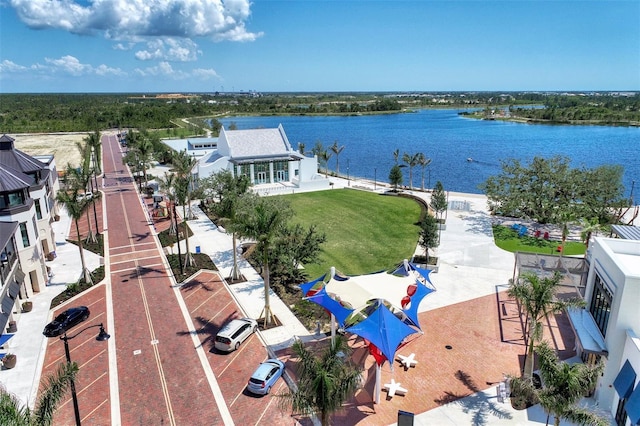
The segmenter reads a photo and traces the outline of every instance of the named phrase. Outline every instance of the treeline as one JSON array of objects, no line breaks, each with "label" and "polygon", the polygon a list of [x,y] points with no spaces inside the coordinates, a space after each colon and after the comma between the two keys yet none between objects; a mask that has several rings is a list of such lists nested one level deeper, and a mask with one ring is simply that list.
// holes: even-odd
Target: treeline
[{"label": "treeline", "polygon": [[640,125],[640,95],[636,94],[632,96],[595,95],[569,96],[548,96],[544,102],[544,108],[526,108],[510,107],[511,118],[523,118],[528,120],[566,124],[574,124],[588,123],[614,125],[618,124],[629,125]]},{"label": "treeline", "polygon": [[[509,106],[512,114],[523,119],[562,123],[574,120],[596,120],[605,124],[640,122],[640,95],[622,96],[614,93],[592,94],[572,94],[513,92],[449,92],[381,93],[215,93],[180,95],[132,94],[0,94],[0,133],[14,133],[88,131],[116,128],[174,129],[182,126],[181,118],[201,118],[227,116],[237,114],[299,115],[366,114],[398,112],[419,108]],[[517,107],[533,104],[546,106],[538,109]],[[214,126],[214,135],[218,129]]]}]

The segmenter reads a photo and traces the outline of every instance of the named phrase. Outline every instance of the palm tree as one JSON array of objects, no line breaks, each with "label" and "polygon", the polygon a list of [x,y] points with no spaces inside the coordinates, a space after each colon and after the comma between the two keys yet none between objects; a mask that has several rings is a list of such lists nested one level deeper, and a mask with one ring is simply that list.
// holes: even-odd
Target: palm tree
[{"label": "palm tree", "polygon": [[[249,190],[250,182],[248,176],[244,175],[234,177],[232,173],[226,169],[213,175],[213,184],[216,190],[218,201],[213,206],[213,211],[220,219],[225,228],[229,228],[229,224],[233,224],[235,220],[240,199]],[[237,237],[235,232],[232,232],[233,250],[233,267],[230,276],[231,282],[241,279],[237,258]],[[234,229],[231,225],[230,229]]]},{"label": "palm tree", "polygon": [[4,387],[0,386],[0,424],[4,425],[25,426],[37,425],[40,426],[48,426],[53,424],[53,416],[62,399],[70,387],[70,383],[75,380],[78,370],[78,366],[76,362],[70,363],[61,363],[55,373],[47,377],[45,385],[40,393],[33,411],[27,405],[21,406],[21,403],[17,397],[7,391]]},{"label": "palm tree", "polygon": [[101,136],[100,131],[96,130],[92,133],[90,133],[88,137],[83,139],[91,149],[92,153],[92,165],[94,170],[97,174],[101,174]]},{"label": "palm tree", "polygon": [[508,295],[516,299],[521,309],[527,317],[524,326],[528,344],[528,350],[526,355],[523,376],[528,377],[533,375],[534,361],[534,353],[535,343],[541,339],[543,331],[543,320],[550,314],[559,313],[570,307],[584,306],[584,301],[577,299],[563,301],[556,298],[555,294],[560,285],[563,276],[557,272],[551,277],[541,278],[533,273],[523,273],[509,288]]},{"label": "palm tree", "polygon": [[[157,177],[159,189],[164,193],[170,204],[175,205],[176,200],[175,193],[176,177],[175,173],[169,173],[165,172],[163,177]],[[169,235],[177,235],[177,226],[178,225],[174,224],[173,209],[168,206],[168,215],[170,222]]]},{"label": "palm tree", "polygon": [[328,162],[332,154],[326,150],[322,150],[320,154],[319,158],[324,165],[325,169],[325,177],[328,177]]},{"label": "palm tree", "polygon": [[350,355],[351,351],[344,336],[338,335],[332,344],[319,357],[311,350],[306,348],[300,340],[296,340],[292,348],[295,355],[298,359],[297,370],[299,379],[296,389],[287,393],[278,395],[281,399],[281,407],[286,408],[291,408],[294,413],[301,413],[307,415],[319,414],[322,426],[328,426],[331,414],[341,409],[343,404],[351,398],[355,393],[362,380],[362,370],[350,361]]},{"label": "palm tree", "polygon": [[344,150],[345,146],[343,146],[345,145],[339,146],[337,141],[334,141],[333,145],[330,146],[331,151],[336,155],[336,173],[339,177],[340,172],[339,171],[339,157],[340,153]]},{"label": "palm tree", "polygon": [[601,361],[594,365],[581,363],[569,364],[559,360],[554,350],[545,342],[541,342],[536,348],[540,363],[541,387],[537,389],[531,378],[510,378],[510,387],[513,395],[523,397],[531,403],[539,403],[547,414],[546,424],[549,425],[550,415],[554,415],[554,425],[559,426],[561,420],[565,419],[576,424],[605,426],[609,424],[608,420],[604,419],[596,413],[585,408],[577,406],[578,402],[595,388],[598,378],[604,369],[604,365]]},{"label": "palm tree", "polygon": [[[602,232],[605,227],[599,223],[597,218],[590,219],[592,220],[584,219],[582,220],[582,224],[581,239],[585,244],[585,245],[588,250],[590,240],[594,232],[595,233]],[[586,257],[586,251],[585,254]]]},{"label": "palm tree", "polygon": [[94,220],[96,231],[96,233],[93,232],[89,212],[88,208],[86,212],[88,227],[88,234],[86,240],[88,242],[97,243],[98,225],[94,196],[97,197],[99,193],[89,189],[93,187],[92,178],[95,172],[95,171],[91,165],[92,149],[85,139],[85,143],[75,143],[81,157],[81,163],[79,169],[73,169],[68,177],[67,182],[71,182],[86,193],[91,193],[91,197],[89,199],[94,211]]},{"label": "palm tree", "polygon": [[422,169],[421,180],[421,190],[424,191],[425,189],[424,182],[424,178],[425,168],[430,165],[432,160],[431,159],[426,157],[423,153],[419,153],[418,162]]},{"label": "palm tree", "polygon": [[251,192],[242,196],[236,212],[236,220],[231,225],[231,231],[256,242],[254,248],[262,264],[264,279],[265,305],[264,312],[265,326],[271,324],[272,316],[269,299],[270,285],[270,272],[269,263],[272,253],[271,249],[280,233],[293,213],[290,207],[281,199],[271,197],[261,198]]},{"label": "palm tree", "polygon": [[127,137],[129,147],[136,159],[136,170],[142,170],[145,187],[148,186],[147,169],[151,160],[154,148],[153,144],[147,132],[145,131],[141,131],[139,132],[131,132]]},{"label": "palm tree", "polygon": [[[79,196],[79,187],[72,184],[68,191],[59,191],[57,194],[56,199],[67,211],[70,217],[74,220],[77,237],[77,243],[79,248],[85,283],[92,283],[89,270],[87,269],[84,257],[84,252],[82,244],[82,240],[78,223],[83,214],[88,211],[91,201]],[[66,176],[72,176],[75,169],[68,163],[66,170]]]},{"label": "palm tree", "polygon": [[403,162],[404,162],[408,165],[409,169],[409,182],[411,191],[413,189],[412,184],[413,183],[412,170],[418,163],[419,155],[421,154],[417,153],[412,155],[408,153],[404,153],[403,156]]},{"label": "palm tree", "polygon": [[305,155],[305,151],[306,147],[305,143],[299,142],[298,145],[298,151],[303,155]]},{"label": "palm tree", "polygon": [[190,252],[187,224],[188,219],[194,216],[191,210],[191,197],[194,187],[192,171],[197,162],[194,157],[189,156],[186,150],[183,150],[173,157],[172,164],[176,177],[175,183],[176,189],[175,193],[178,203],[182,205],[183,209],[183,224],[185,236],[186,251],[185,258],[185,265],[190,266],[195,264],[193,257]]},{"label": "palm tree", "polygon": [[398,165],[399,157],[400,152],[399,149],[397,149],[393,151],[394,160],[396,165]]}]

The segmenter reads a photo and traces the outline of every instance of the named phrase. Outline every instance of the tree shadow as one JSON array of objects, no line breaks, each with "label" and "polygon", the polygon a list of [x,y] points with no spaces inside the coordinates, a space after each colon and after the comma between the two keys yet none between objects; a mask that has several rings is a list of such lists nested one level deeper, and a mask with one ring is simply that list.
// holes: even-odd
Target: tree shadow
[{"label": "tree shadow", "polygon": [[225,352],[218,351],[215,347],[215,337],[222,327],[226,323],[233,319],[239,318],[239,313],[236,310],[225,317],[220,321],[213,322],[210,320],[201,316],[194,317],[194,326],[196,327],[195,331],[177,331],[176,335],[180,336],[196,334],[199,338],[201,347],[211,353],[218,354],[224,354]]},{"label": "tree shadow", "polygon": [[459,381],[473,393],[469,396],[447,391],[440,398],[433,400],[440,405],[455,403],[462,407],[462,411],[467,414],[472,413],[472,425],[486,425],[491,423],[491,417],[495,417],[501,419],[512,419],[512,414],[508,411],[496,404],[497,396],[493,397],[488,396],[480,389],[472,378],[465,371],[459,370],[455,373],[455,378]]}]

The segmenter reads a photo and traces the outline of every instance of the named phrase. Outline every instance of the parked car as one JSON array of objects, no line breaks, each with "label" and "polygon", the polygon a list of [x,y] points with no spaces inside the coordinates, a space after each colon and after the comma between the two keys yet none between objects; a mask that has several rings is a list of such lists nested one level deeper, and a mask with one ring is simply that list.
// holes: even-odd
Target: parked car
[{"label": "parked car", "polygon": [[239,348],[241,343],[257,330],[258,325],[256,320],[249,318],[243,318],[239,319],[235,319],[226,324],[217,334],[215,340],[215,348],[219,350],[228,352]]},{"label": "parked car", "polygon": [[43,333],[46,337],[56,337],[61,335],[70,329],[89,318],[90,312],[86,306],[81,306],[75,307],[66,310],[54,318],[55,319],[45,326]]},{"label": "parked car", "polygon": [[260,364],[250,378],[247,385],[247,390],[255,394],[265,395],[269,393],[271,389],[284,372],[284,363],[277,359],[268,359]]}]

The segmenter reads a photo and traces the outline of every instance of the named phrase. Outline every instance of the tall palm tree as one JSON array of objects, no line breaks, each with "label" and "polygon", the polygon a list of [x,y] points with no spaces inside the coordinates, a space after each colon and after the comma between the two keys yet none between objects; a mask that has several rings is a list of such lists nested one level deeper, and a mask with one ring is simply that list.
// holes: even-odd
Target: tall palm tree
[{"label": "tall palm tree", "polygon": [[534,350],[536,342],[542,338],[543,328],[543,320],[550,314],[559,313],[570,307],[584,306],[584,301],[579,299],[563,300],[556,299],[555,294],[559,287],[563,276],[557,272],[551,277],[541,278],[535,274],[529,272],[521,275],[509,288],[508,295],[516,300],[526,316],[525,327],[525,335],[527,336],[528,350],[526,355],[523,376],[528,377],[532,376],[534,368]]},{"label": "tall palm tree", "polygon": [[[170,204],[175,204],[176,200],[175,191],[175,184],[176,176],[174,172],[169,173],[165,172],[163,177],[157,177],[159,188],[164,194],[168,200]],[[177,235],[177,226],[178,225],[174,224],[173,209],[168,205],[167,211],[170,222],[169,235]]]},{"label": "tall palm tree", "polygon": [[529,377],[523,378],[510,378],[510,386],[512,394],[523,398],[531,403],[539,403],[547,414],[546,424],[549,425],[550,415],[554,415],[554,425],[559,426],[560,421],[564,419],[576,424],[604,426],[609,425],[609,421],[596,413],[585,408],[577,405],[582,398],[594,389],[605,365],[601,362],[595,365],[582,363],[570,364],[559,360],[554,350],[545,342],[541,342],[536,348],[540,363],[541,387],[537,388]]},{"label": "tall palm tree", "polygon": [[265,325],[269,325],[272,320],[269,297],[270,287],[270,271],[269,264],[272,253],[271,249],[289,219],[293,214],[292,210],[284,200],[271,197],[259,197],[252,193],[247,193],[242,197],[237,209],[235,222],[231,224],[231,231],[242,237],[250,239],[256,242],[255,249],[262,264],[264,279],[265,306],[263,311],[264,315]]},{"label": "tall palm tree", "polygon": [[294,413],[301,413],[307,415],[319,415],[323,426],[329,426],[331,414],[341,409],[343,404],[353,396],[361,382],[362,369],[351,362],[350,357],[351,351],[344,336],[338,335],[333,344],[328,346],[324,353],[317,356],[314,351],[305,347],[301,341],[297,339],[292,347],[294,354],[298,358],[297,369],[299,380],[295,390],[279,395],[281,406],[285,408],[291,408]]},{"label": "tall palm tree", "polygon": [[413,187],[412,185],[413,181],[412,170],[418,163],[419,156],[420,154],[418,153],[414,154],[404,153],[403,156],[403,162],[404,162],[408,165],[409,169],[409,178],[410,188],[412,191]]},{"label": "tall palm tree", "polygon": [[[88,211],[90,205],[90,201],[83,197],[80,197],[79,188],[78,186],[72,184],[67,190],[59,191],[56,196],[56,200],[66,209],[70,217],[74,220],[77,238],[77,243],[79,248],[84,278],[85,282],[90,283],[91,279],[90,273],[85,263],[84,252],[82,244],[82,239],[79,227],[79,221],[84,214]],[[66,170],[65,176],[72,176],[75,169],[68,163]]]},{"label": "tall palm tree", "polygon": [[143,130],[139,132],[132,131],[127,136],[128,145],[130,150],[136,158],[136,162],[135,169],[142,172],[145,186],[145,188],[148,184],[147,170],[151,161],[154,149],[153,143],[147,132]]},{"label": "tall palm tree", "polygon": [[328,177],[328,162],[332,154],[328,151],[325,149],[323,150],[322,150],[319,156],[319,158],[324,165],[325,171],[325,177]]},{"label": "tall palm tree", "polygon": [[189,155],[185,149],[175,154],[172,160],[172,166],[176,176],[176,196],[178,203],[182,205],[183,209],[183,223],[185,238],[186,249],[185,258],[185,265],[191,266],[195,264],[192,254],[190,253],[187,222],[193,215],[191,208],[191,199],[195,184],[194,184],[192,171],[197,163],[194,157]]},{"label": "tall palm tree", "polygon": [[424,153],[419,153],[418,162],[422,169],[421,180],[421,190],[424,191],[425,189],[424,180],[425,168],[429,166],[430,165],[432,160],[431,159],[426,157]]},{"label": "tall palm tree", "polygon": [[398,165],[399,157],[400,152],[399,149],[397,149],[393,151],[394,161],[396,165]]},{"label": "tall palm tree", "polygon": [[[213,175],[214,186],[216,187],[218,201],[213,206],[213,210],[216,215],[221,218],[224,227],[233,231],[233,226],[228,226],[234,223],[241,197],[246,194],[250,186],[250,179],[245,175],[234,177],[232,173],[226,169]],[[239,270],[237,256],[237,237],[236,232],[232,232],[233,260],[233,267],[230,276],[230,281],[233,282],[242,278]]]},{"label": "tall palm tree", "polygon": [[94,196],[97,197],[99,193],[97,191],[93,192],[93,184],[92,177],[94,176],[95,170],[91,164],[92,153],[92,149],[85,139],[84,143],[77,142],[76,145],[81,157],[80,168],[74,169],[68,178],[67,182],[72,182],[79,187],[77,188],[83,190],[85,194],[91,193],[89,200],[93,208],[94,214],[94,220],[96,231],[94,234],[90,218],[89,210],[87,209],[86,213],[88,226],[87,242],[97,243],[97,236],[99,227],[97,219]]},{"label": "tall palm tree", "polygon": [[[583,219],[581,224],[582,224],[581,238],[585,245],[588,250],[590,240],[593,234],[603,231],[605,227],[599,223],[597,218],[589,219]],[[586,251],[585,254],[586,257]]]},{"label": "tall palm tree", "polygon": [[70,386],[71,381],[75,379],[78,371],[78,366],[76,362],[70,363],[61,363],[55,373],[47,377],[45,385],[40,393],[33,411],[26,405],[22,405],[19,399],[14,395],[8,392],[4,387],[0,386],[0,424],[4,425],[21,426],[29,426],[33,425],[44,426],[52,425],[53,421],[53,416],[62,399],[65,395]]},{"label": "tall palm tree", "polygon": [[339,146],[337,141],[333,141],[335,142],[330,146],[331,151],[336,155],[336,173],[339,177],[340,172],[339,171],[339,157],[340,153],[344,150],[345,146],[344,145],[340,146]]},{"label": "tall palm tree", "polygon": [[94,170],[96,174],[101,174],[101,136],[100,131],[96,130],[89,134],[87,138],[84,138],[84,140],[91,149],[92,153],[92,165]]}]

